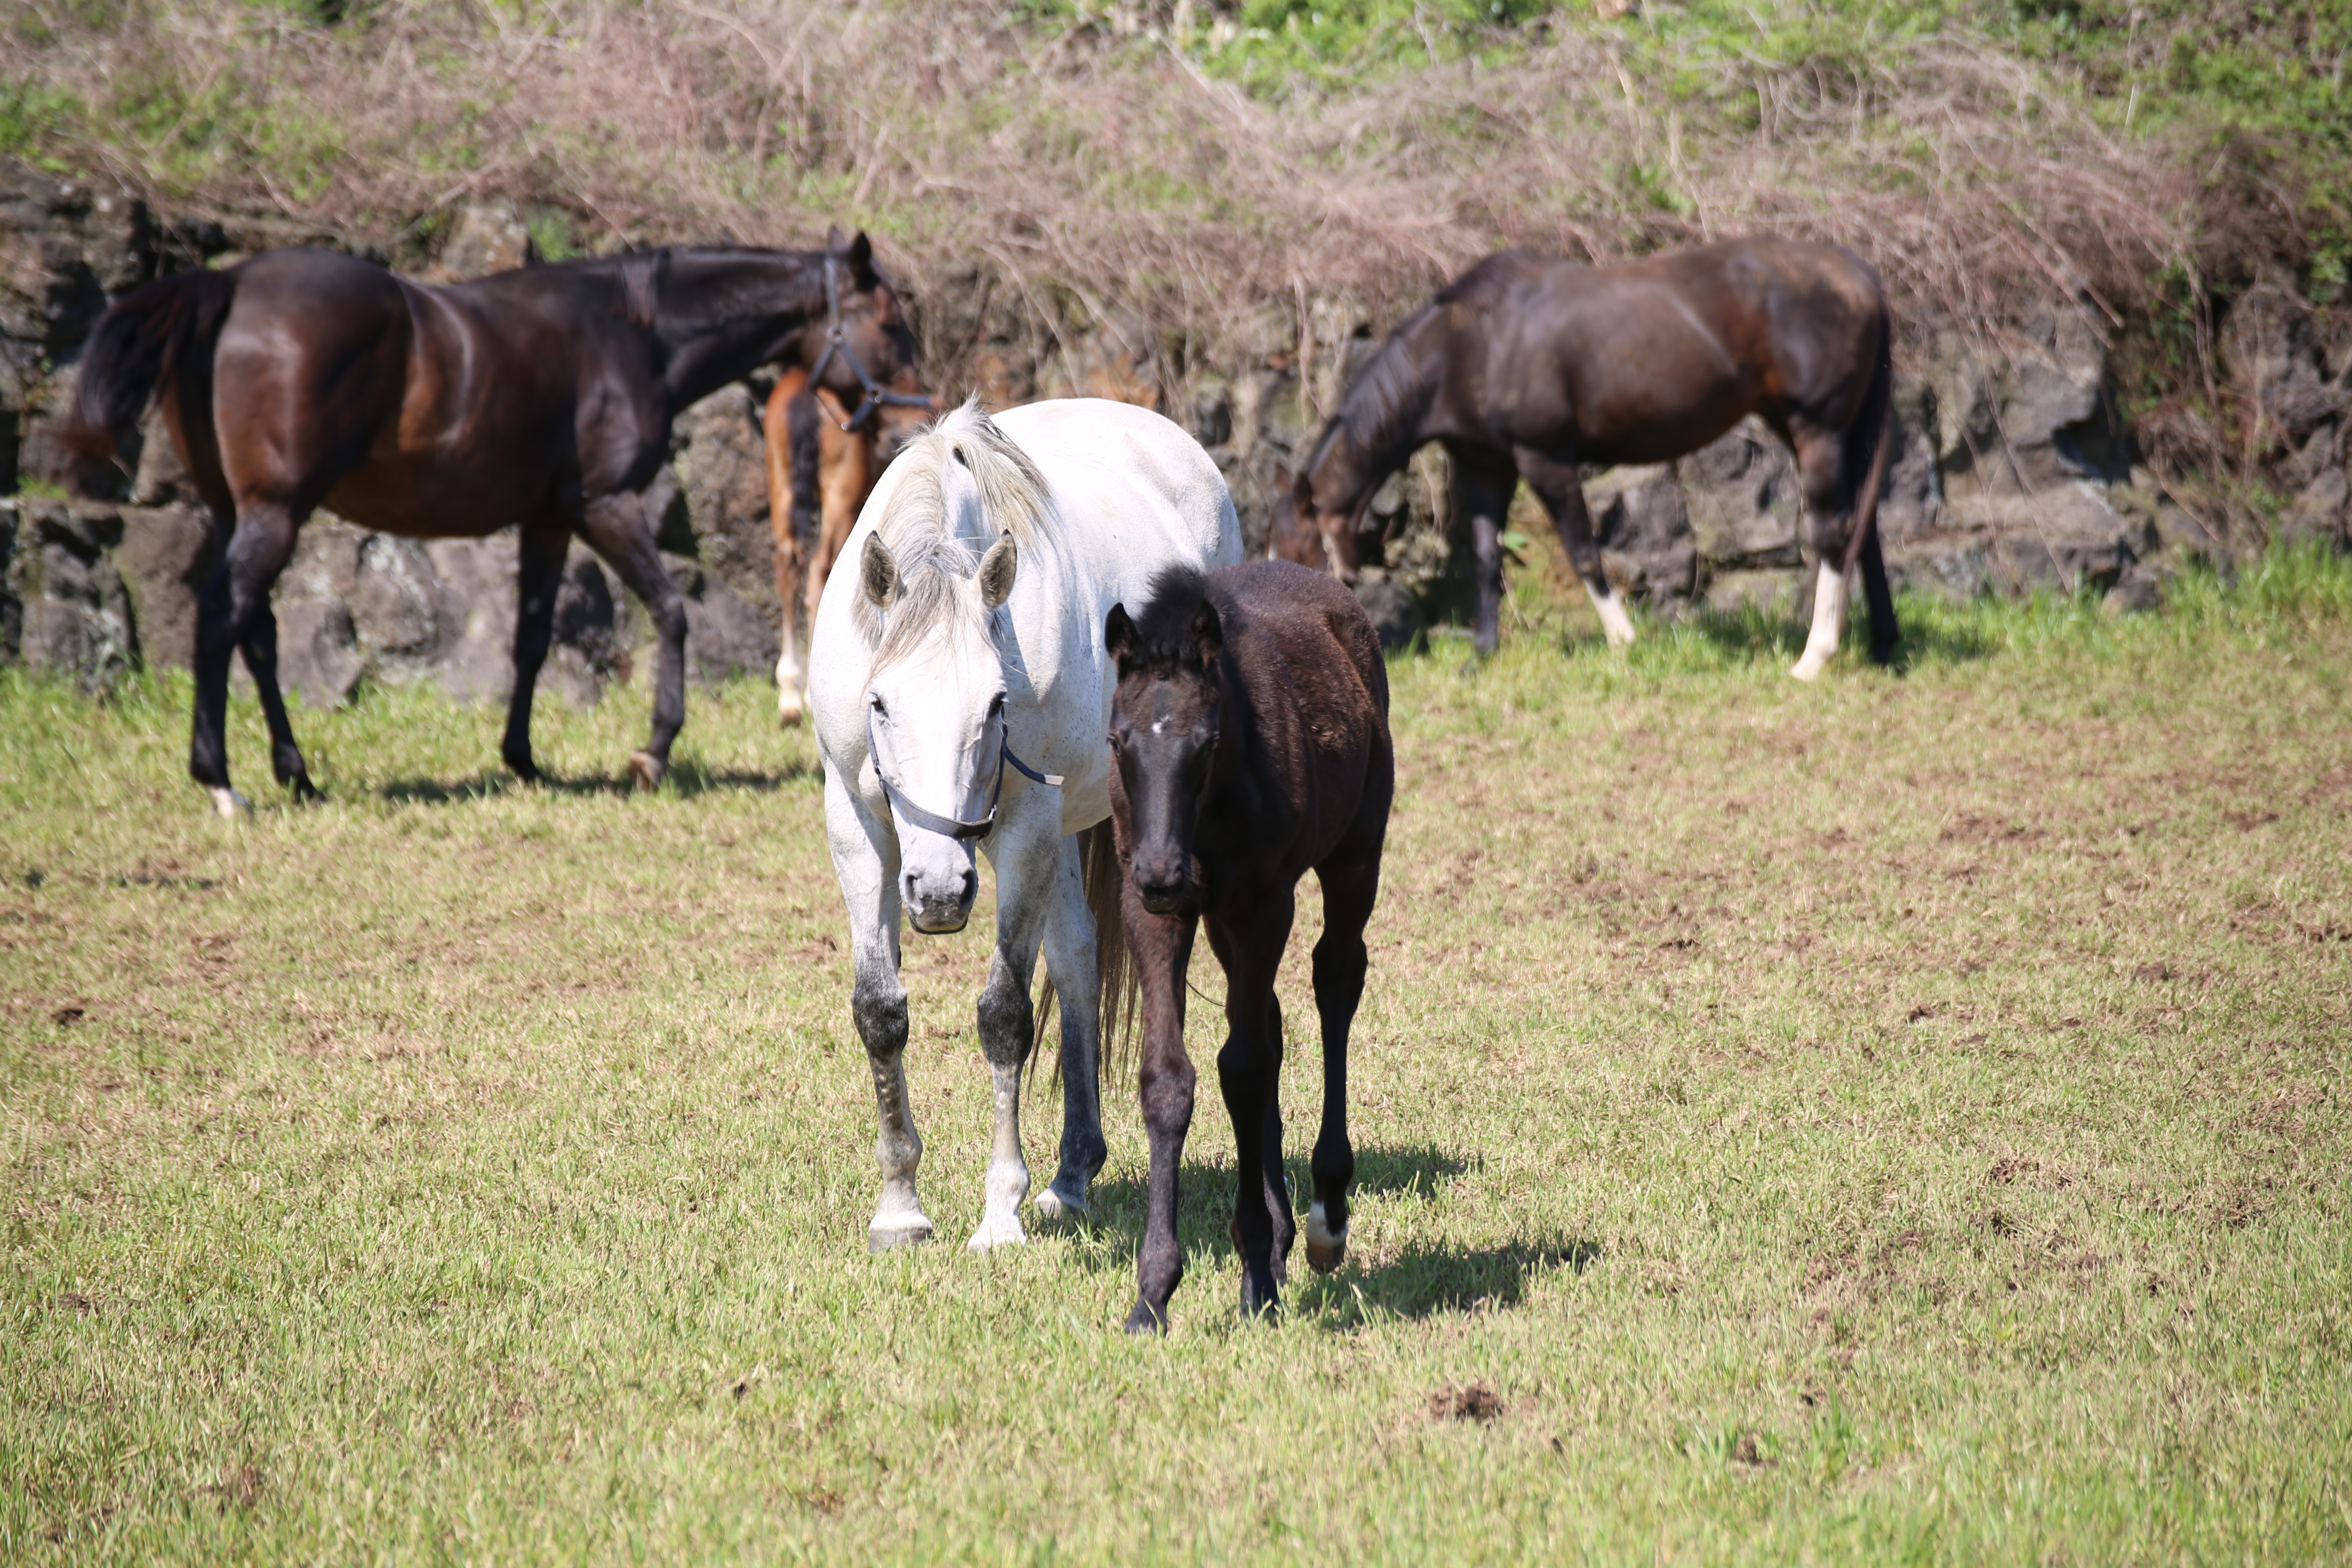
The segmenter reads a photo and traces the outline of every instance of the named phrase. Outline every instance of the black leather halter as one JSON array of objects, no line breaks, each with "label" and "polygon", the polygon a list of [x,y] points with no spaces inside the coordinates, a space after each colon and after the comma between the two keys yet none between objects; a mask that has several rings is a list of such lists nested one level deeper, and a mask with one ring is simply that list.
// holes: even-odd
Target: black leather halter
[{"label": "black leather halter", "polygon": [[884,406],[918,407],[935,414],[938,405],[930,395],[895,393],[877,384],[849,346],[840,310],[836,258],[828,252],[823,264],[828,321],[826,345],[808,374],[811,387],[820,385],[825,369],[835,353],[844,360],[863,388],[863,399],[848,418],[836,422],[844,432],[856,432]]},{"label": "black leather halter", "polygon": [[868,704],[868,733],[869,755],[887,802],[916,826],[961,841],[986,836],[993,827],[1002,794],[1004,767],[1007,763],[1034,782],[1057,787],[1064,784],[1064,775],[1045,773],[1033,768],[1010,750],[1009,729],[1001,738],[999,764],[986,817],[977,822],[966,822],[931,813],[913,804],[885,767],[874,727],[874,709]]}]

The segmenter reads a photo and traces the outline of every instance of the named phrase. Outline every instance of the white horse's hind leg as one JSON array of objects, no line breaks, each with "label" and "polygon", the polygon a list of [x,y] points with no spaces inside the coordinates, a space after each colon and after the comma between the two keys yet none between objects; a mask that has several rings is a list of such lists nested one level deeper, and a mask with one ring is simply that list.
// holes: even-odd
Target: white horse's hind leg
[{"label": "white horse's hind leg", "polygon": [[1088,1187],[1107,1157],[1100,1119],[1099,1081],[1100,1046],[1098,938],[1087,900],[1080,838],[1074,835],[1065,838],[1044,941],[1045,958],[1061,1012],[1061,1058],[1065,1112],[1058,1168],[1052,1184],[1034,1200],[1037,1212],[1048,1221],[1089,1212]]},{"label": "white horse's hind leg", "polygon": [[1601,620],[1607,644],[1612,647],[1626,647],[1636,640],[1636,631],[1628,613],[1613,584],[1607,584],[1603,589],[1595,589],[1588,583],[1588,594]]},{"label": "white horse's hind leg", "polygon": [[1843,573],[1826,559],[1820,563],[1812,623],[1805,648],[1790,673],[1796,679],[1813,681],[1839,651],[1844,625],[1848,584]]},{"label": "white horse's hind leg", "polygon": [[[1034,1008],[1028,995],[1028,965],[1009,963],[1002,940],[977,1008],[982,1047],[991,1063],[993,1084],[993,1133],[991,1157],[983,1184],[983,1219],[967,1245],[975,1252],[1026,1242],[1026,1236],[1017,1212],[1030,1187],[1030,1176],[1021,1145],[1019,1116],[1022,1071],[1034,1023]],[[1000,931],[1014,913],[1005,908],[1009,865],[998,863]]]}]

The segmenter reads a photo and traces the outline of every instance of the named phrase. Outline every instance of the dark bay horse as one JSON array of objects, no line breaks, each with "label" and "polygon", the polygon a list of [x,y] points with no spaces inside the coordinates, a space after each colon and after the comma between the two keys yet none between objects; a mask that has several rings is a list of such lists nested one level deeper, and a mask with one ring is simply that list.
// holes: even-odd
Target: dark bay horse
[{"label": "dark bay horse", "polygon": [[1174,569],[1158,575],[1138,614],[1114,605],[1104,636],[1118,669],[1111,728],[1111,814],[1122,877],[1122,916],[1145,1025],[1140,1092],[1150,1152],[1147,1214],[1130,1331],[1162,1331],[1183,1264],[1176,1230],[1179,1166],[1194,1102],[1195,1070],[1182,1043],[1185,978],[1197,925],[1203,922],[1226,977],[1229,1039],[1216,1058],[1223,1097],[1235,1131],[1239,1182],[1232,1231],[1243,1262],[1244,1314],[1276,1309],[1296,1230],[1283,1164],[1278,1091],[1283,1031],[1274,980],[1294,921],[1297,881],[1311,868],[1324,894],[1325,931],[1312,955],[1324,1058],[1323,1118],[1313,1151],[1307,1258],[1319,1270],[1336,1269],[1344,1256],[1354,1160],[1346,1125],[1346,1047],[1368,970],[1363,931],[1374,905],[1394,779],[1388,687],[1378,637],[1351,594],[1329,577],[1287,562],[1259,562],[1205,574]]},{"label": "dark bay horse", "polygon": [[1351,385],[1316,443],[1275,526],[1272,552],[1353,580],[1357,521],[1379,485],[1425,442],[1443,443],[1450,458],[1453,525],[1469,524],[1477,582],[1476,647],[1495,650],[1501,581],[1500,532],[1517,479],[1524,478],[1542,501],[1613,643],[1632,641],[1633,626],[1604,574],[1580,489],[1580,467],[1664,462],[1698,449],[1754,412],[1792,448],[1804,490],[1819,581],[1811,634],[1793,675],[1811,680],[1839,648],[1850,574],[1858,567],[1869,605],[1872,658],[1888,661],[1899,637],[1874,520],[1884,477],[1892,384],[1892,322],[1877,273],[1844,248],[1759,236],[1602,268],[1508,250],[1480,261],[1396,328]]},{"label": "dark bay horse", "polygon": [[369,529],[411,537],[483,537],[512,522],[520,526],[516,674],[501,755],[521,779],[536,779],[528,731],[532,690],[550,643],[556,589],[570,537],[583,537],[646,605],[661,642],[649,742],[629,763],[641,786],[658,784],[684,715],[684,603],[660,562],[640,495],[666,458],[674,414],[765,362],[810,366],[820,384],[853,402],[912,364],[915,350],[895,294],[862,233],[846,245],[817,251],[675,247],[509,272],[443,288],[421,285],[342,254],[303,249],[266,252],[226,270],[171,274],[127,293],[99,321],[83,361],[68,439],[87,466],[114,454],[155,399],[227,548],[199,604],[191,773],[226,814],[243,804],[230,785],[223,733],[230,653],[241,649],[269,721],[276,775],[301,798],[315,795],[278,692],[270,591],[309,514],[321,505]]}]

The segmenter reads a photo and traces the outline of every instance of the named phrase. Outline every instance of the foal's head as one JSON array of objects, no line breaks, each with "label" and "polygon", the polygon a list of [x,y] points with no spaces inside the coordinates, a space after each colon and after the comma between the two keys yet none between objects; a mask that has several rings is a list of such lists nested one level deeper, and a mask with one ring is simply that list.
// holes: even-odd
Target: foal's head
[{"label": "foal's head", "polygon": [[1162,914],[1181,912],[1194,901],[1201,889],[1194,838],[1219,745],[1223,715],[1219,668],[1223,647],[1220,618],[1198,572],[1163,572],[1138,617],[1116,605],[1105,621],[1106,647],[1116,662],[1118,677],[1109,738],[1124,795],[1135,886],[1146,910]]}]

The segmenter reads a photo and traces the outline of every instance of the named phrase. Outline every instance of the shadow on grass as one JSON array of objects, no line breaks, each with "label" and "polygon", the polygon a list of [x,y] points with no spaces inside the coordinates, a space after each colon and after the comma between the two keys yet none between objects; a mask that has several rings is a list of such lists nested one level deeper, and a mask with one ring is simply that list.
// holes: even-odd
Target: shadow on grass
[{"label": "shadow on grass", "polygon": [[[1418,1242],[1388,1258],[1366,1262],[1359,1250],[1334,1276],[1315,1275],[1306,1265],[1302,1241],[1294,1247],[1286,1297],[1298,1310],[1333,1314],[1340,1328],[1352,1329],[1386,1317],[1412,1319],[1521,1304],[1531,1282],[1561,1267],[1580,1272],[1601,1254],[1598,1244],[1585,1239],[1547,1237],[1468,1249]],[[1232,1266],[1235,1254],[1230,1229],[1235,1189],[1232,1166],[1186,1161],[1181,1175],[1178,1227],[1180,1243],[1195,1258],[1203,1248],[1220,1270]],[[1470,1163],[1431,1147],[1360,1149],[1356,1193],[1430,1195],[1470,1170]],[[1144,1220],[1145,1185],[1139,1178],[1100,1181],[1094,1189],[1093,1233],[1125,1243],[1083,1248],[1081,1256],[1091,1268],[1132,1273]],[[1288,1164],[1302,1217],[1309,1177],[1303,1159]]]},{"label": "shadow on grass", "polygon": [[[1681,623],[1686,632],[1732,658],[1748,660],[1794,660],[1803,648],[1810,631],[1810,622],[1784,601],[1769,605],[1747,605],[1729,609],[1696,608]],[[1920,665],[1967,663],[1988,658],[1999,651],[1999,644],[1979,628],[1907,595],[1896,607],[1901,637],[1890,668],[1898,675]],[[1867,616],[1860,615],[1849,624],[1846,647],[1857,662],[1867,657]]]},{"label": "shadow on grass", "polygon": [[[639,793],[628,772],[566,776],[543,772],[537,785],[526,785],[507,772],[486,769],[469,777],[454,780],[420,779],[393,780],[376,791],[381,799],[396,804],[447,805],[509,795],[537,789],[553,795],[578,796],[621,795]],[[796,784],[816,774],[816,768],[797,762],[774,771],[713,768],[691,760],[675,761],[662,788],[688,799],[725,793],[773,793]]]}]

